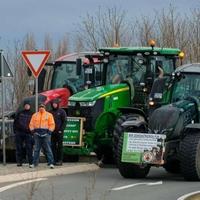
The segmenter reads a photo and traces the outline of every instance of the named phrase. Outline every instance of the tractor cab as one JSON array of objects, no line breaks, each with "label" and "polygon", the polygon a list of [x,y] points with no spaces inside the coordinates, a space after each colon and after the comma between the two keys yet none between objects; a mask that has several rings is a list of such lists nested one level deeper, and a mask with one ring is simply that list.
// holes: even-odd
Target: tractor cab
[{"label": "tractor cab", "polygon": [[100,53],[107,57],[108,62],[104,64],[104,71],[103,76],[104,84],[119,84],[124,82],[128,83],[128,84],[131,89],[131,101],[135,107],[139,108],[144,107],[151,91],[152,86],[155,79],[162,77],[170,77],[171,74],[175,69],[177,65],[178,55],[180,51],[179,49],[164,48],[138,47],[128,48],[104,48],[100,49]]},{"label": "tractor cab", "polygon": [[[66,108],[68,104],[68,98],[73,94],[79,91],[84,90],[86,85],[89,83],[90,87],[93,87],[101,81],[95,78],[98,71],[100,71],[100,62],[98,55],[100,54],[93,52],[83,52],[81,53],[76,53],[70,54],[63,56],[58,59],[53,63],[47,63],[45,67],[42,71],[38,78],[39,92],[41,97],[42,95],[44,100],[45,99],[44,103],[47,104],[51,101],[56,98],[60,99],[60,106]],[[86,73],[91,66],[96,70],[92,70],[90,74]],[[90,55],[91,59],[90,60],[84,55]]]}]

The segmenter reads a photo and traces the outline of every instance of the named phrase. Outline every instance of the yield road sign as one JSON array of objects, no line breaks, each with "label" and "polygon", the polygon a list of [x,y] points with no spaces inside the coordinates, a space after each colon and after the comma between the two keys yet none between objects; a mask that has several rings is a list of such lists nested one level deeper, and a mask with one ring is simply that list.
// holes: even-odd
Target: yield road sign
[{"label": "yield road sign", "polygon": [[24,60],[33,74],[36,79],[39,75],[44,66],[48,59],[50,55],[50,51],[47,51],[41,50],[39,51],[22,51],[22,56]]}]

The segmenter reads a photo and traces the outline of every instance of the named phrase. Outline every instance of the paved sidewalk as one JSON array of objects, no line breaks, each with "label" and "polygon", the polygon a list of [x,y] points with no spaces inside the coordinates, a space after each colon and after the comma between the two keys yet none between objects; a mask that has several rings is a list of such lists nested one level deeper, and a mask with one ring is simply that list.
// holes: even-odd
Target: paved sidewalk
[{"label": "paved sidewalk", "polygon": [[21,167],[17,167],[17,165],[15,164],[8,164],[4,166],[1,162],[0,167],[0,183],[7,182],[19,181],[24,180],[37,178],[62,175],[77,173],[91,171],[98,170],[99,168],[96,164],[92,163],[78,162],[76,163],[65,163],[64,162],[62,166],[55,166],[55,168],[50,170],[49,165],[48,167],[46,163],[40,163],[38,167],[34,168],[29,168],[28,164],[25,164]]}]

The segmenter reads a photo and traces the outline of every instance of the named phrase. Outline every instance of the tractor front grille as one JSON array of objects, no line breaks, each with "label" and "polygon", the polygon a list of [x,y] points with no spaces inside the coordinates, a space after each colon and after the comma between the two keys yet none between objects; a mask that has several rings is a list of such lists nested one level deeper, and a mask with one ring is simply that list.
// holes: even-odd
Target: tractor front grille
[{"label": "tractor front grille", "polygon": [[95,126],[96,120],[103,110],[103,102],[102,100],[98,100],[95,104],[95,105],[91,107],[87,106],[83,106],[81,107],[79,102],[77,102],[75,106],[69,106],[68,109],[68,116],[71,117],[82,117],[86,118],[86,121],[84,123],[84,127],[85,131],[89,132],[90,131],[94,130]]}]

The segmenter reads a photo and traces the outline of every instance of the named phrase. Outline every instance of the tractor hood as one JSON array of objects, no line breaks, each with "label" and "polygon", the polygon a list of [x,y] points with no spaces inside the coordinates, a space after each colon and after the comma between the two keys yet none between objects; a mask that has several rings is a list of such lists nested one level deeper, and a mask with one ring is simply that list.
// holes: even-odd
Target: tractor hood
[{"label": "tractor hood", "polygon": [[[47,106],[47,110],[49,110],[51,109],[50,104],[51,101],[55,99],[60,99],[59,107],[67,107],[68,103],[68,101],[70,94],[69,90],[66,88],[57,88],[59,89],[54,89],[46,91],[45,92],[39,93],[38,98],[38,102],[42,102]],[[22,110],[23,110],[23,105],[25,101],[28,101],[30,103],[32,112],[35,112],[35,95],[31,96],[30,96],[23,99],[18,108],[17,111],[18,112]]]},{"label": "tractor hood", "polygon": [[180,135],[185,126],[188,124],[197,117],[196,106],[197,105],[193,102],[188,100],[182,100],[175,103],[160,107],[154,111],[149,120],[149,129],[156,133],[166,133],[168,141],[170,139],[178,138]]},{"label": "tractor hood", "polygon": [[68,100],[71,94],[69,90],[66,88],[57,88],[59,89],[54,89],[50,90],[40,93],[42,95],[46,97],[46,99],[44,103],[47,104],[51,102],[52,100],[56,99],[60,99],[59,107],[60,105],[60,107],[64,107],[66,108],[68,104]]},{"label": "tractor hood", "polygon": [[96,101],[98,99],[106,97],[119,92],[121,91],[125,91],[129,90],[129,89],[128,85],[123,83],[124,84],[112,84],[104,86],[100,86],[95,88],[88,89],[81,92],[75,94],[69,98],[69,101],[77,101],[81,102],[81,101],[85,102],[90,101]]}]

